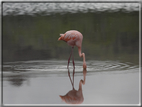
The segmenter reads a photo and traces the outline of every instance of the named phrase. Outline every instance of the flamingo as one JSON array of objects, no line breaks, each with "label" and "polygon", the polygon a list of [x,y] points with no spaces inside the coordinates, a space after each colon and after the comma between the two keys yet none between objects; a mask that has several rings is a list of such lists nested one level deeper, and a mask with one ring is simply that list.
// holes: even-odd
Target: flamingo
[{"label": "flamingo", "polygon": [[[70,30],[68,31],[64,34],[60,34],[61,37],[58,38],[58,41],[61,40],[65,41],[68,45],[72,47],[70,56],[69,56],[67,68],[68,70],[68,71],[68,75],[70,79],[70,82],[71,80],[70,74],[69,71],[68,67],[69,69],[69,66],[71,55],[72,57],[73,68],[75,69],[75,67],[74,58],[72,54],[73,54],[73,50],[74,46],[77,46],[78,48],[78,52],[80,57],[83,57],[83,69],[85,69],[85,71],[87,67],[86,64],[85,57],[85,53],[81,53],[81,49],[82,45],[83,36],[79,31],[75,30]],[[72,86],[74,82],[74,78],[75,70],[73,70],[73,83],[71,82],[72,83]]]},{"label": "flamingo", "polygon": [[[75,30],[70,30],[68,31],[64,34],[60,34],[61,37],[58,38],[58,41],[61,40],[65,41],[68,45],[72,47],[71,53],[69,58],[68,61],[67,69],[69,67],[70,59],[72,55],[74,46],[77,46],[78,48],[78,52],[80,57],[83,57],[83,67],[85,70],[87,66],[86,65],[85,57],[85,53],[81,53],[81,49],[82,45],[83,36],[79,31]],[[75,69],[75,65],[73,57],[72,56],[73,66]]]}]

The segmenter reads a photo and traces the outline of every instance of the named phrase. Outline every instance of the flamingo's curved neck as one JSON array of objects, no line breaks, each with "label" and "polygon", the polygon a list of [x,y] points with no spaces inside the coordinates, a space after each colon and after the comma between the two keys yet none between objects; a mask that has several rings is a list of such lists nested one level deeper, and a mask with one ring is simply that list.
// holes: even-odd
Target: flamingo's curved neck
[{"label": "flamingo's curved neck", "polygon": [[82,82],[84,81],[80,80],[79,85],[79,89],[77,90],[82,90]]},{"label": "flamingo's curved neck", "polygon": [[80,57],[83,57],[83,63],[87,63],[85,61],[85,54],[83,53],[81,53],[81,47],[78,47],[78,52]]}]

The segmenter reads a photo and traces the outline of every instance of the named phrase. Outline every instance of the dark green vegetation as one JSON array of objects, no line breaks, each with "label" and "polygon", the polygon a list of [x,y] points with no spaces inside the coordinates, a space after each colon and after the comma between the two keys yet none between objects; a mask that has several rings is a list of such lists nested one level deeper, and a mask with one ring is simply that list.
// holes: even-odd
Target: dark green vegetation
[{"label": "dark green vegetation", "polygon": [[[86,55],[86,60],[119,60],[133,62],[138,64],[139,54],[139,13],[137,12],[123,13],[125,12],[115,12],[113,13],[104,12],[100,13],[77,13],[71,14],[71,13],[60,15],[62,14],[57,14],[46,16],[36,15],[38,16],[27,16],[29,15],[21,16],[3,16],[3,25],[2,23],[3,28],[2,41],[3,61],[31,60],[64,59],[68,59],[71,49],[65,42],[61,41],[57,41],[60,33],[64,33],[69,30],[74,29],[80,31],[84,37],[82,46],[82,50]],[[82,60],[78,54],[77,48],[74,49],[75,60]]]}]

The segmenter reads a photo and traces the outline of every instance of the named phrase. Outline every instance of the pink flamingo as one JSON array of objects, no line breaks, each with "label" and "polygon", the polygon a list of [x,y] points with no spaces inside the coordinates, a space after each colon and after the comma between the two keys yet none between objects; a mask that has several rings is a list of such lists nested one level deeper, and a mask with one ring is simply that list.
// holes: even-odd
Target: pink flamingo
[{"label": "pink flamingo", "polygon": [[[73,30],[69,30],[71,31],[68,31],[64,34],[60,34],[61,37],[58,38],[58,40],[62,40],[66,42],[66,43],[72,47],[71,53],[69,57],[68,62],[67,69],[69,67],[70,59],[72,55],[74,46],[77,46],[78,48],[78,52],[80,57],[83,57],[83,69],[86,69],[87,65],[86,67],[85,56],[85,54],[83,53],[81,53],[81,49],[82,45],[83,36],[79,31]],[[74,57],[72,57],[72,59],[74,70],[75,68]],[[74,76],[75,72],[73,69],[73,83],[74,81]],[[70,74],[68,69],[68,74],[70,78]],[[70,79],[71,81],[71,78]]]},{"label": "pink flamingo", "polygon": [[[61,37],[58,38],[58,40],[62,40],[66,42],[66,43],[72,47],[72,49],[73,51],[74,46],[77,46],[78,48],[78,52],[80,57],[83,57],[83,67],[85,70],[87,66],[86,65],[85,58],[85,54],[83,53],[81,53],[81,48],[82,44],[83,36],[79,31],[73,30],[69,30],[71,31],[68,31],[64,34],[60,34]],[[72,50],[70,56],[68,60],[68,65],[67,68],[69,65],[70,60],[71,54],[72,56]],[[74,59],[73,62],[73,66],[75,67],[74,63]]]}]

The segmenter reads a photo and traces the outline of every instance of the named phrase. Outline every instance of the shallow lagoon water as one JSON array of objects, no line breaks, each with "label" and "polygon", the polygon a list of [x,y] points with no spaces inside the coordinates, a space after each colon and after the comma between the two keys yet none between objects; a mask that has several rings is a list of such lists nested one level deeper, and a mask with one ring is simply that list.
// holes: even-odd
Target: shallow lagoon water
[{"label": "shallow lagoon water", "polygon": [[[31,104],[67,104],[62,101],[59,95],[65,95],[68,91],[72,90],[72,86],[69,79],[67,71],[67,61],[63,60],[35,60],[31,61],[23,61],[11,62],[7,62],[3,64],[3,100],[4,104],[20,104],[24,105]],[[82,87],[84,100],[82,104],[95,104],[93,105],[102,104],[139,104],[139,66],[128,62],[124,63],[117,61],[98,61],[88,60],[87,63],[87,68],[86,83]],[[82,61],[75,61],[75,81],[74,86],[77,91],[79,87],[79,81],[83,78],[83,74]],[[72,77],[72,65],[70,62],[70,72]]]},{"label": "shallow lagoon water", "polygon": [[[87,62],[87,69],[86,82],[82,87],[84,100],[81,104],[91,104],[95,105],[102,104],[139,104],[139,64],[139,13],[139,4],[137,3],[99,3],[82,3],[78,5],[78,3],[31,3],[3,3],[2,14],[2,26],[3,30],[2,35],[2,45],[3,87],[3,104],[17,104],[22,105],[33,104],[37,105],[38,104],[42,105],[55,104],[60,105],[66,104],[58,95],[64,95],[73,89],[68,76],[67,61],[70,52],[70,48],[63,42],[57,42],[60,33],[64,33],[69,30],[74,29],[79,31],[83,34],[84,40],[83,38],[82,51],[85,53]],[[79,82],[83,77],[83,73],[82,62],[77,53],[77,48],[74,49],[75,67],[75,82],[74,86],[77,91],[79,87]],[[71,77],[73,72],[72,64],[70,64]],[[56,60],[49,60],[54,59]]]}]

